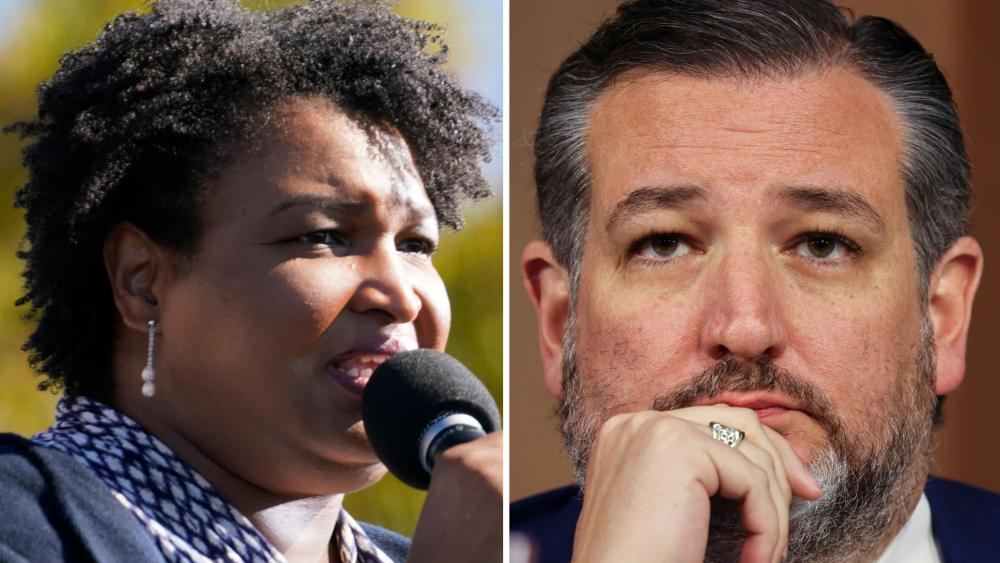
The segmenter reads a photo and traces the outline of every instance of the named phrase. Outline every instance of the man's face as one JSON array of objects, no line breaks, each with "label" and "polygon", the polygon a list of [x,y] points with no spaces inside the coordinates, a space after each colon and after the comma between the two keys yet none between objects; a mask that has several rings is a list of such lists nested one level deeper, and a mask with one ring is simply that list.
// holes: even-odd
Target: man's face
[{"label": "man's face", "polygon": [[901,131],[885,93],[848,71],[836,69],[779,81],[706,80],[662,73],[627,76],[600,96],[593,109],[588,144],[592,173],[591,204],[575,312],[579,410],[604,419],[614,414],[670,404],[670,394],[721,361],[766,363],[812,391],[826,410],[778,387],[767,392],[751,389],[690,397],[694,404],[726,403],[757,409],[762,422],[784,435],[802,460],[810,463],[838,430],[861,457],[883,444],[903,396],[927,381],[916,372],[918,352],[925,344],[915,262],[900,171]]},{"label": "man's face", "polygon": [[[599,97],[593,108],[587,148],[592,170],[591,206],[574,308],[563,344],[563,416],[567,447],[581,481],[599,425],[616,413],[723,403],[756,410],[759,420],[785,437],[800,458],[811,466],[825,493],[821,502],[793,503],[789,560],[833,558],[869,550],[912,509],[926,476],[934,393],[951,390],[935,382],[933,333],[922,306],[900,172],[900,128],[882,91],[843,69],[780,81],[703,80],[662,73],[626,76]],[[721,505],[712,512],[708,557],[726,560],[739,552],[739,518],[734,508]]]}]

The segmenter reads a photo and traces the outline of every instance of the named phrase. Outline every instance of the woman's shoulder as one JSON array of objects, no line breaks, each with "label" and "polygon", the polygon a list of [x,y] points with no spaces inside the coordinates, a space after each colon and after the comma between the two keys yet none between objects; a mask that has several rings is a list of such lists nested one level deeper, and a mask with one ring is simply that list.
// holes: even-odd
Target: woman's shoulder
[{"label": "woman's shoulder", "polygon": [[[15,434],[0,434],[0,494],[5,500],[0,509],[5,516],[12,509],[41,509],[60,501],[70,501],[77,496],[85,496],[98,491],[97,484],[102,486],[104,494],[108,495],[107,489],[80,464],[70,456],[59,451],[36,444],[30,440]],[[61,493],[68,493],[72,494],[67,498]],[[25,512],[19,512],[17,516],[23,516]]]},{"label": "woman's shoulder", "polygon": [[23,437],[12,434],[0,434],[0,510],[0,561],[111,560],[160,560],[161,556],[149,536],[96,476],[69,455],[54,449],[38,445]]}]

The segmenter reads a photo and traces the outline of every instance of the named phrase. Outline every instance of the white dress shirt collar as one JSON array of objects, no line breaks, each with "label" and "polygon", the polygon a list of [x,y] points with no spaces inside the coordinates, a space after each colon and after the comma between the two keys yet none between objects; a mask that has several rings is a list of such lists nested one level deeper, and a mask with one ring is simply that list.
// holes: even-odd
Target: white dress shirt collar
[{"label": "white dress shirt collar", "polygon": [[930,506],[925,494],[921,496],[919,502],[908,520],[877,560],[877,563],[941,563],[941,558],[933,532]]}]

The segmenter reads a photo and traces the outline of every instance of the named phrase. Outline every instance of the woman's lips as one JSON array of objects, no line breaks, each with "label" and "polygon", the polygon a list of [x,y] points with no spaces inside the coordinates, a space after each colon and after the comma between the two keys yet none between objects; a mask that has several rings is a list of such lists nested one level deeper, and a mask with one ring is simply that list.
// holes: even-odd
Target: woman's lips
[{"label": "woman's lips", "polygon": [[351,396],[360,401],[365,387],[375,369],[389,358],[397,353],[418,348],[415,340],[407,338],[396,338],[378,337],[360,342],[334,357],[327,365],[327,372]]}]

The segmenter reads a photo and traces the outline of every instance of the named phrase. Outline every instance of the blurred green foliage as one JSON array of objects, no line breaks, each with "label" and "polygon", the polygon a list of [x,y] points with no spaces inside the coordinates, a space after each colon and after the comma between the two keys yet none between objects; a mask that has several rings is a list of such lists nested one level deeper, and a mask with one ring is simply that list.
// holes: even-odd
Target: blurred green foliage
[{"label": "blurred green foliage", "polygon": [[[453,310],[452,331],[448,350],[479,375],[499,402],[502,392],[502,276],[501,271],[502,227],[500,198],[473,206],[467,215],[468,225],[462,232],[445,234],[435,262],[449,289]],[[62,53],[92,41],[104,24],[122,11],[145,9],[143,0],[34,0],[27,3],[17,22],[7,22],[7,37],[0,37],[0,125],[34,116],[36,104],[35,87],[54,72]],[[0,204],[0,430],[30,435],[50,425],[56,396],[35,390],[40,379],[27,366],[26,354],[19,349],[32,328],[19,319],[23,312],[12,305],[22,292],[21,263],[15,256],[25,229],[21,213],[12,207],[13,191],[26,180],[20,157],[20,143],[14,135],[0,135],[0,179],[6,203]],[[389,476],[375,486],[349,496],[345,504],[355,517],[411,535],[425,494],[412,490]],[[396,9],[405,16],[431,21],[450,22],[453,29],[461,25],[462,14],[456,12],[456,3],[421,0],[403,0]],[[452,52],[451,67],[459,76],[472,59],[463,56],[463,45],[446,34]],[[249,8],[275,8],[292,3],[286,0],[243,0]]]}]

